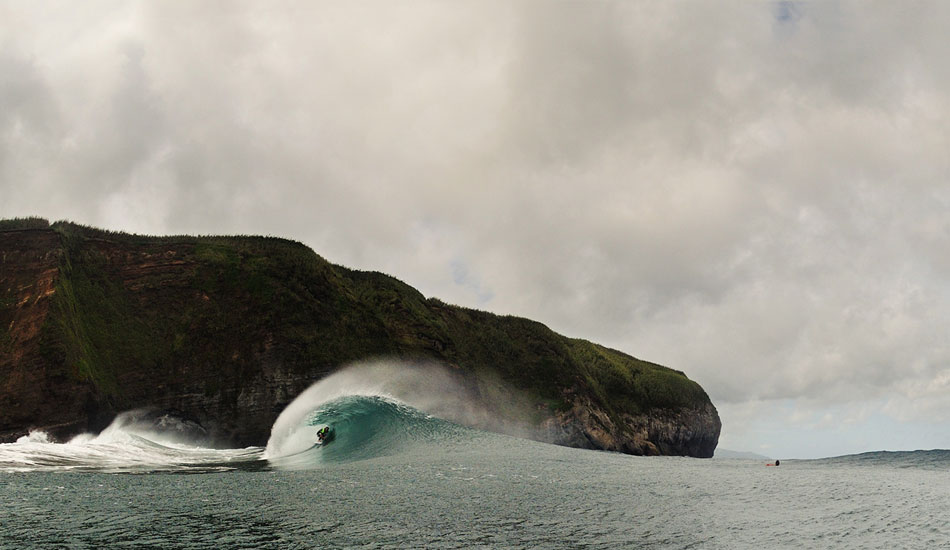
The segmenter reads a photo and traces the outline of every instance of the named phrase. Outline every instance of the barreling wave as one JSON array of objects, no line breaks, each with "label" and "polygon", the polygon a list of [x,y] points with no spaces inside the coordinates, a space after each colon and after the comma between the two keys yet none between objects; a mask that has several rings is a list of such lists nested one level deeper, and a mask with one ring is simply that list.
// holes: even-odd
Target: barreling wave
[{"label": "barreling wave", "polygon": [[120,414],[107,428],[97,435],[82,434],[65,443],[52,442],[45,432],[35,431],[18,439],[15,443],[0,444],[0,472],[66,471],[121,473],[177,472],[190,473],[221,471],[241,468],[246,469],[261,462],[262,449],[258,447],[239,449],[214,449],[201,440],[201,429],[195,424],[170,414],[156,414],[152,411],[136,410]]},{"label": "barreling wave", "polygon": [[[435,444],[442,448],[470,440],[476,436],[474,431],[430,415],[405,404],[386,397],[374,395],[347,395],[322,404],[300,419],[299,423],[279,440],[268,445],[266,457],[271,464],[279,468],[306,468],[420,451]],[[328,426],[334,435],[327,443],[318,443],[317,430]]]},{"label": "barreling wave", "polygon": [[[436,444],[442,451],[454,444],[469,445],[473,439],[489,435],[466,426],[483,427],[491,423],[492,418],[450,374],[435,365],[410,365],[386,362],[350,366],[314,384],[300,395],[283,411],[274,424],[264,455],[271,464],[280,468],[305,468],[413,452],[431,452]],[[334,439],[326,444],[318,444],[316,432],[324,426],[331,427]]]},{"label": "barreling wave", "polygon": [[[501,437],[477,430],[473,427],[512,432],[511,427],[496,420],[451,373],[437,366],[384,362],[350,366],[312,385],[284,409],[273,425],[266,448],[214,449],[206,431],[198,424],[172,412],[149,410],[123,412],[101,434],[83,434],[66,443],[51,442],[44,432],[34,432],[11,444],[0,444],[0,471],[74,471],[142,473],[151,472],[205,472],[235,469],[258,470],[272,467],[301,469],[409,453],[422,458],[454,447],[464,449],[480,438]],[[318,444],[317,431],[326,425],[335,434],[328,444]]]}]

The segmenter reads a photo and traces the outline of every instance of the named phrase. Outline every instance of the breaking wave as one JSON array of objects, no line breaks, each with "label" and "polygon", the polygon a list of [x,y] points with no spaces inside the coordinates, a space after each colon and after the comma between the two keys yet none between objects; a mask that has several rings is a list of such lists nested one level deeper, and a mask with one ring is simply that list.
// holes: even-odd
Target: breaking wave
[{"label": "breaking wave", "polygon": [[[427,414],[403,403],[381,396],[350,395],[338,398],[318,407],[303,417],[299,423],[282,437],[280,441],[268,446],[266,457],[272,465],[281,468],[306,468],[335,463],[348,462],[417,451],[437,444],[442,452],[446,447],[476,438],[477,432]],[[324,427],[330,427],[332,438],[325,443],[319,443],[315,432]]]},{"label": "breaking wave", "polygon": [[[473,428],[515,433],[513,426],[501,424],[473,398],[470,390],[447,369],[432,365],[383,362],[350,366],[312,385],[285,408],[274,423],[266,448],[215,449],[203,427],[172,412],[141,410],[122,413],[101,434],[82,434],[65,443],[52,442],[46,433],[36,431],[11,444],[0,444],[0,471],[86,471],[140,473],[151,472],[206,472],[239,469],[247,470],[316,468],[328,465],[406,453],[424,454],[468,447],[477,438],[500,437]],[[333,430],[334,438],[326,445],[318,443],[316,432],[325,425]]]},{"label": "breaking wave", "polygon": [[38,471],[69,471],[123,473],[168,472],[205,472],[231,470],[261,462],[262,449],[258,446],[241,449],[214,449],[202,441],[203,431],[197,424],[168,413],[158,413],[148,410],[136,410],[120,414],[107,428],[97,435],[81,434],[65,443],[54,443],[45,432],[35,431],[18,439],[15,443],[0,444],[0,471],[15,472]]},{"label": "breaking wave", "polygon": [[[376,363],[354,366],[340,371],[311,386],[284,410],[275,422],[264,456],[273,465],[283,468],[311,467],[317,465],[353,461],[408,452],[418,452],[437,443],[443,451],[454,443],[465,445],[473,439],[488,435],[465,426],[485,427],[492,423],[492,417],[451,374],[440,368],[429,365],[410,366],[390,363]],[[333,440],[324,445],[318,444],[316,432],[324,426],[329,427],[334,435]]]}]

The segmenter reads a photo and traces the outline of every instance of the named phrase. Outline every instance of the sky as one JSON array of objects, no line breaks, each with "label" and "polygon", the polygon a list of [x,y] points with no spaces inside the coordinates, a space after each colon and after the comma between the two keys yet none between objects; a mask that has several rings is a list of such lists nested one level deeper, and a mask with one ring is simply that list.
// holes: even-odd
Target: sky
[{"label": "sky", "polygon": [[0,217],[38,216],[145,234],[264,234],[299,240],[336,264],[388,273],[446,302],[539,320],[561,334],[584,338],[684,371],[708,391],[723,421],[720,447],[783,458],[831,456],[865,451],[950,448],[950,39],[950,3],[938,1],[872,2],[412,1],[342,2],[14,1],[0,2]]}]

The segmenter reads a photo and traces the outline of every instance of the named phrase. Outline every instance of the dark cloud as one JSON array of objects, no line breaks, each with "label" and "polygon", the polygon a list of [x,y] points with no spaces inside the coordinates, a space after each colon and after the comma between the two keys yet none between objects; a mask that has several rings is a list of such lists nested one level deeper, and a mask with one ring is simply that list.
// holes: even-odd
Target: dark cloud
[{"label": "dark cloud", "polygon": [[[8,50],[0,50],[0,178],[0,194],[8,204],[37,192],[43,193],[41,182],[36,182],[30,168],[57,154],[62,146],[62,138],[60,134],[60,118],[55,100],[41,71],[32,60]],[[30,187],[40,184],[40,189]]]},{"label": "dark cloud", "polygon": [[762,434],[749,427],[758,411],[794,402],[787,424],[813,430],[830,414],[868,423],[874,406],[893,419],[949,419],[950,348],[940,334],[950,317],[948,222],[950,55],[942,27],[949,9],[940,3],[809,2],[700,4],[500,2],[418,3],[104,3],[69,14],[24,3],[7,4],[0,20],[0,216],[39,215],[147,233],[263,233],[299,239],[340,264],[388,272],[446,301],[540,319],[563,333],[589,338],[684,370],[703,384],[720,406],[736,447]]}]

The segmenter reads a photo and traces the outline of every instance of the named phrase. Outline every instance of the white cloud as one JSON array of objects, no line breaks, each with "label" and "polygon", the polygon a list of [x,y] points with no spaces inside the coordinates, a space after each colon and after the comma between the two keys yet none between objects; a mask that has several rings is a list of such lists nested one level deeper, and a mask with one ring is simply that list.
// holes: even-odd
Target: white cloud
[{"label": "white cloud", "polygon": [[950,320],[948,208],[950,204],[950,50],[943,27],[950,8],[936,1],[905,5],[869,2],[700,4],[499,2],[416,2],[147,3],[102,2],[73,8],[8,2],[0,10],[0,216],[36,214],[140,232],[276,234],[302,240],[333,261],[394,274],[428,294],[470,306],[533,317],[568,335],[586,337],[683,370],[703,384],[722,409],[792,402],[814,418],[850,404],[887,403],[882,413],[910,421],[930,414],[943,418],[950,350],[941,331]]}]

